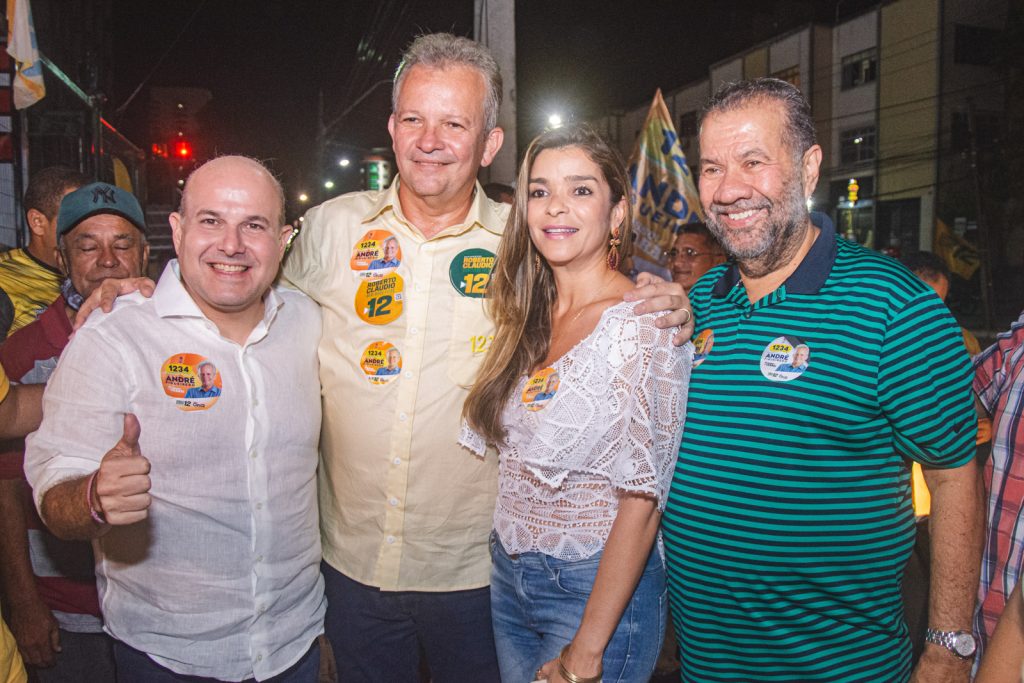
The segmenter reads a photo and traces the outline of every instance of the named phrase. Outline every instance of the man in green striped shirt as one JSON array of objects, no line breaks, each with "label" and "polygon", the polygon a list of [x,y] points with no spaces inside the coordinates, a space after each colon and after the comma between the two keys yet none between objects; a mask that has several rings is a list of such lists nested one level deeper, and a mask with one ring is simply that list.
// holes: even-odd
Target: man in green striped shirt
[{"label": "man in green striped shirt", "polygon": [[805,206],[816,185],[822,156],[806,99],[793,85],[772,78],[724,85],[708,104],[700,132],[700,193],[709,226],[735,261],[710,270],[690,291],[696,322],[696,350],[683,443],[663,524],[670,571],[670,592],[685,681],[841,681],[878,683],[911,679],[911,655],[899,584],[913,544],[914,522],[909,489],[909,461],[922,462],[933,497],[930,641],[913,675],[914,682],[968,681],[973,647],[970,632],[978,575],[983,517],[977,467],[973,459],[975,431],[970,366],[955,322],[934,292],[895,261],[837,237],[831,225],[814,225]]}]

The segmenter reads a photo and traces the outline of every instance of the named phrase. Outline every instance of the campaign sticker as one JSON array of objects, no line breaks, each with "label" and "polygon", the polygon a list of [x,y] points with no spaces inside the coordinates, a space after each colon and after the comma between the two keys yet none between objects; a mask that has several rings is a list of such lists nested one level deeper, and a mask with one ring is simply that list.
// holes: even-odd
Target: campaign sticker
[{"label": "campaign sticker", "polygon": [[178,409],[188,412],[208,409],[216,403],[222,393],[222,380],[219,371],[214,363],[201,355],[189,353],[174,354],[164,362],[161,368],[161,382],[167,395],[175,399],[175,404]]},{"label": "campaign sticker", "polygon": [[763,375],[769,380],[780,382],[790,381],[801,376],[809,367],[810,350],[808,345],[798,338],[790,336],[780,336],[768,344],[761,355],[760,368]]},{"label": "campaign sticker", "polygon": [[374,385],[385,385],[398,378],[402,367],[402,357],[397,347],[390,343],[383,341],[377,341],[372,343],[363,351],[360,362],[360,366],[370,383]]},{"label": "campaign sticker", "polygon": [[357,315],[365,322],[376,325],[384,325],[392,322],[400,316],[403,310],[403,280],[397,273],[393,273],[380,279],[363,281],[360,285],[356,293],[354,305]]},{"label": "campaign sticker", "polygon": [[527,380],[522,395],[522,402],[527,410],[536,411],[543,409],[548,401],[553,398],[560,385],[560,378],[554,368],[548,367],[537,372]]},{"label": "campaign sticker", "polygon": [[397,238],[389,230],[374,229],[367,232],[353,247],[350,263],[351,270],[359,277],[365,279],[375,279],[383,277],[391,273],[401,264],[402,254],[400,245]]},{"label": "campaign sticker", "polygon": [[714,342],[714,331],[709,328],[701,331],[693,341],[694,348],[693,363],[694,369],[703,362],[711,352]]},{"label": "campaign sticker", "polygon": [[462,296],[477,298],[484,298],[487,289],[495,259],[495,254],[482,248],[475,248],[465,250],[456,255],[450,263],[449,272],[451,284]]}]

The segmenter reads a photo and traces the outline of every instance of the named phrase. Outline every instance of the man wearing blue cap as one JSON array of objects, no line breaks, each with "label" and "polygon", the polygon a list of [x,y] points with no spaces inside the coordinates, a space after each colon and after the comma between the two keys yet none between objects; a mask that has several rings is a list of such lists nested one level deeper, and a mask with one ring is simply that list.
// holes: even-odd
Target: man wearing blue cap
[{"label": "man wearing blue cap", "polygon": [[[114,683],[114,666],[109,636],[103,634],[90,543],[62,541],[49,533],[37,515],[23,473],[24,446],[20,440],[0,454],[0,553],[5,559],[0,566],[5,612],[25,663],[40,683],[51,681]],[[64,274],[60,295],[35,321],[11,335],[0,349],[0,363],[12,380],[22,384],[45,384],[68,340],[79,305],[104,279],[142,276],[148,258],[144,214],[134,195],[105,183],[93,183],[65,195],[55,221],[56,245],[54,259]]]}]

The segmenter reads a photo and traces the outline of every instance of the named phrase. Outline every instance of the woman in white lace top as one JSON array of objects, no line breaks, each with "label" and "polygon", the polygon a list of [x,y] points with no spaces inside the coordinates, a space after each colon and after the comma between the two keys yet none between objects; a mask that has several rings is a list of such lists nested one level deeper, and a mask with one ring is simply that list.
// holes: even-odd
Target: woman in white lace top
[{"label": "woman in white lace top", "polygon": [[513,211],[497,255],[488,292],[489,311],[497,325],[495,340],[466,404],[462,443],[481,456],[489,443],[499,451],[499,491],[492,541],[492,616],[503,683],[528,683],[538,677],[552,681],[648,681],[654,666],[665,626],[666,600],[663,561],[655,541],[682,431],[693,346],[673,347],[671,329],[659,329],[655,314],[638,315],[621,297],[634,285],[617,270],[619,250],[629,248],[631,220],[627,177],[619,156],[586,126],[571,126],[544,133],[531,143],[519,175]]}]

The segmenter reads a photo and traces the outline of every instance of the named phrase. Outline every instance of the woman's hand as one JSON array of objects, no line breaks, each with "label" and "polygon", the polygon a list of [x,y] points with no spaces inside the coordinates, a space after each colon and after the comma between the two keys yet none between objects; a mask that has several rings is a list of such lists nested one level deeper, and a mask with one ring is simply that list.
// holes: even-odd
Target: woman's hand
[{"label": "woman's hand", "polygon": [[596,653],[592,655],[586,655],[579,652],[580,648],[574,649],[572,642],[568,647],[562,651],[561,655],[547,662],[538,669],[536,676],[537,680],[545,680],[549,683],[569,683],[560,673],[559,658],[566,670],[579,678],[589,680],[599,680],[602,674],[602,653]]}]

